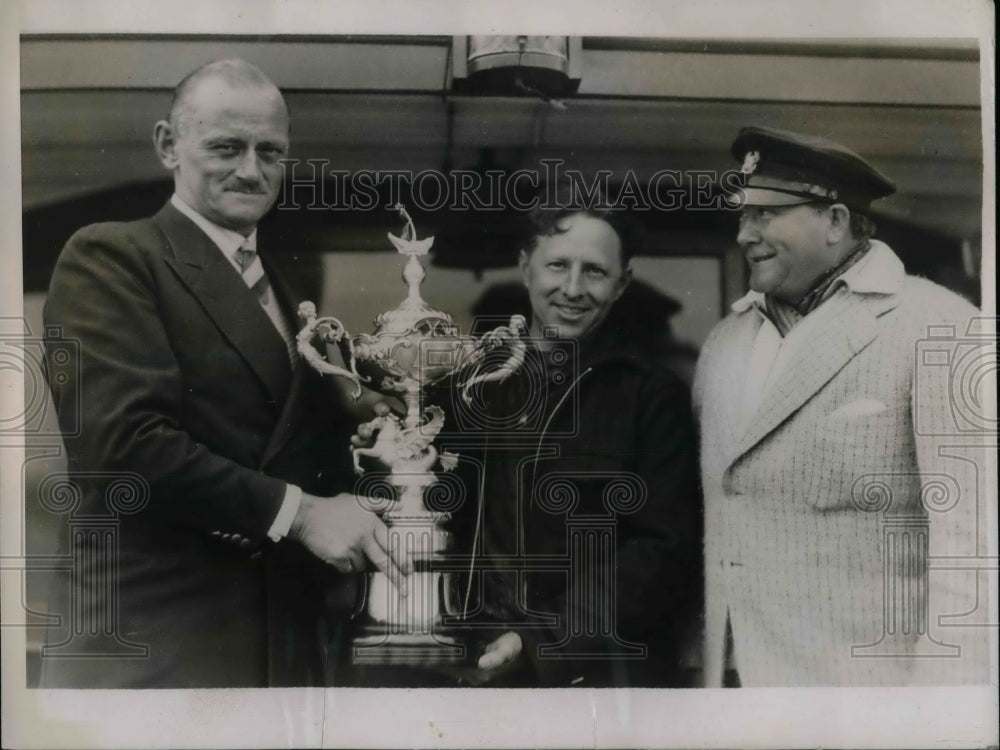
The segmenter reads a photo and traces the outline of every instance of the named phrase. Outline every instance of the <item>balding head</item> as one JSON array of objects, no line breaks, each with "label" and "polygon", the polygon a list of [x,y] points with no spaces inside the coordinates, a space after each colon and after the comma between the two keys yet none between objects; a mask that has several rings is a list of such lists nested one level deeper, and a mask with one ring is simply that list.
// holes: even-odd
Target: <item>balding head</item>
[{"label": "balding head", "polygon": [[238,57],[209,62],[198,68],[186,76],[174,89],[168,117],[169,124],[180,134],[185,126],[185,118],[191,114],[192,102],[200,86],[208,82],[213,85],[224,85],[233,89],[257,89],[262,94],[276,97],[288,113],[287,105],[277,86],[256,66]]}]

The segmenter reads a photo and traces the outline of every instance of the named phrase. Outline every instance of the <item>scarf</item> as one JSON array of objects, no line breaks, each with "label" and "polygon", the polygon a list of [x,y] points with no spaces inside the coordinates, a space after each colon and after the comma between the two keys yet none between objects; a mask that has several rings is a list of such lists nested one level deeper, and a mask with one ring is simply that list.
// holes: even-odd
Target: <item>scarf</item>
[{"label": "scarf", "polygon": [[783,337],[804,317],[818,307],[836,291],[840,279],[845,272],[861,260],[871,248],[870,242],[866,239],[859,243],[836,265],[821,274],[798,303],[792,304],[779,299],[771,295],[765,295],[765,313]]}]

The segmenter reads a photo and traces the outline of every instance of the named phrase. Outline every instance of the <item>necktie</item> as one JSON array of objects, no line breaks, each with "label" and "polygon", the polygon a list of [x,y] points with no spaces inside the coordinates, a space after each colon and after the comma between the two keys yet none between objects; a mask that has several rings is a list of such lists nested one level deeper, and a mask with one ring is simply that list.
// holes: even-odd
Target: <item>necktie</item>
[{"label": "necktie", "polygon": [[270,285],[256,251],[249,243],[245,243],[236,252],[234,257],[240,269],[242,277],[247,286],[256,293],[260,303],[285,342],[289,357],[293,366],[297,363],[299,354],[296,349],[295,338],[292,332],[271,293]]},{"label": "necktie", "polygon": [[256,256],[256,250],[248,243],[241,246],[236,252],[236,261],[240,267],[241,273],[245,273],[252,264]]}]

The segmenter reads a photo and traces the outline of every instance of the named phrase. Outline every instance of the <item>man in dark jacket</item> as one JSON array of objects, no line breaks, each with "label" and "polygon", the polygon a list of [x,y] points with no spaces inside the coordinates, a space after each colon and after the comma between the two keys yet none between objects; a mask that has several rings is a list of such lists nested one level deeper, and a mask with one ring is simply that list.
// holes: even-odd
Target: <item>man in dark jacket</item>
[{"label": "man in dark jacket", "polygon": [[[643,342],[616,325],[608,313],[629,282],[631,245],[615,212],[574,208],[564,199],[558,209],[539,209],[533,216],[534,233],[518,262],[530,297],[532,345],[520,370],[501,384],[489,384],[474,394],[471,407],[453,399],[462,470],[474,502],[466,503],[456,518],[457,547],[474,558],[474,573],[458,593],[462,611],[479,626],[491,622],[497,627],[478,663],[485,677],[496,674],[492,684],[559,686],[680,686],[686,681],[679,661],[681,641],[691,632],[700,596],[700,549],[696,441],[687,388],[675,377],[657,367]],[[460,446],[475,434],[481,438],[478,447]]]},{"label": "man in dark jacket", "polygon": [[[357,504],[343,450],[352,422],[338,411],[333,391],[296,356],[291,308],[306,295],[288,284],[273,247],[256,248],[257,224],[277,198],[288,141],[289,113],[279,90],[260,70],[242,60],[221,60],[202,66],[178,85],[168,119],[155,124],[156,153],[174,178],[175,194],[156,216],[136,222],[99,224],[82,229],[70,239],[56,266],[45,308],[50,382],[65,438],[69,472],[63,484],[49,482],[50,505],[61,497],[71,500],[71,531],[65,550],[75,561],[70,585],[53,594],[53,612],[69,619],[67,631],[52,628],[42,655],[43,687],[254,687],[320,685],[331,635],[353,607],[354,575],[371,561],[397,581],[402,574],[387,554],[385,524]],[[73,361],[63,362],[62,340],[76,342]],[[323,608],[328,598],[342,604],[329,618]],[[60,377],[68,368],[80,377]]]}]

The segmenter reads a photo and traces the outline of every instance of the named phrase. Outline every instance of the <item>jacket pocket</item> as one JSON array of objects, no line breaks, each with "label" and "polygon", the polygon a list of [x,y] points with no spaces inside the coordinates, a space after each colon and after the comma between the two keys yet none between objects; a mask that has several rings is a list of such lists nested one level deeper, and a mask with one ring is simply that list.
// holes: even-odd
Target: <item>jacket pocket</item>
[{"label": "jacket pocket", "polygon": [[[900,502],[899,494],[912,482],[909,478],[917,466],[909,403],[895,403],[882,407],[873,399],[852,402],[834,411],[818,425],[814,445],[816,453],[815,474],[805,498],[814,507],[824,510],[868,508],[869,502],[858,497],[859,483],[865,476],[880,475],[878,487],[885,487]],[[869,486],[862,494],[870,494],[872,490]],[[891,479],[895,473],[899,475],[898,481]]]}]

